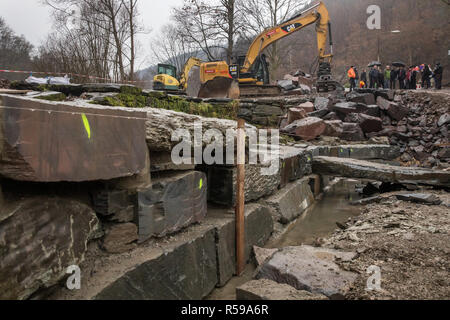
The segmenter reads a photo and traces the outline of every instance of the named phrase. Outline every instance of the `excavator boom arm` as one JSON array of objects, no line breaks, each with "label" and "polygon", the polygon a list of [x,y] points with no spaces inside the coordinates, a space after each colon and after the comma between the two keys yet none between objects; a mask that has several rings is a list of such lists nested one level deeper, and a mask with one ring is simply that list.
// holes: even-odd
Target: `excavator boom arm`
[{"label": "excavator boom arm", "polygon": [[190,57],[183,67],[183,72],[181,73],[180,80],[180,87],[185,90],[187,89],[187,86],[189,78],[189,74],[191,70],[194,66],[200,66],[202,62],[200,59],[194,57]]},{"label": "excavator boom arm", "polygon": [[[247,53],[245,61],[243,66],[240,72],[248,72],[258,57],[265,48],[279,40],[312,24],[317,22],[316,28],[319,53],[319,61],[322,62],[327,58],[329,58],[331,62],[332,54],[325,55],[326,44],[330,23],[329,14],[327,9],[324,4],[320,2],[303,13],[277,26],[264,31],[254,40]],[[306,12],[307,14],[303,15]]]}]

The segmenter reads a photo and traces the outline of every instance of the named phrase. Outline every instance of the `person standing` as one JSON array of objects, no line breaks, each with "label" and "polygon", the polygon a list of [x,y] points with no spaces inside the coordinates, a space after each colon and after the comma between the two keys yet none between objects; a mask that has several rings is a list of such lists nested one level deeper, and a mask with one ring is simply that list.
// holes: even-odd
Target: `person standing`
[{"label": "person standing", "polygon": [[401,90],[405,89],[405,86],[406,72],[403,66],[401,68],[400,66],[399,75],[398,73],[399,86]]},{"label": "person standing", "polygon": [[385,77],[381,67],[377,67],[378,73],[378,89],[383,89],[384,87]]},{"label": "person standing", "polygon": [[436,90],[441,90],[442,88],[443,69],[443,68],[439,62],[436,65],[436,67],[433,73],[434,73],[435,85]]},{"label": "person standing", "polygon": [[409,89],[416,90],[417,90],[417,77],[418,69],[417,65],[415,68],[414,65],[411,71],[411,88]]},{"label": "person standing", "polygon": [[398,75],[398,69],[394,67],[392,71],[391,70],[390,81],[390,89],[396,90],[396,83]]},{"label": "person standing", "polygon": [[423,70],[422,77],[422,88],[426,89],[430,89],[431,87],[431,82],[430,77],[431,79],[432,73],[430,67],[427,65],[425,65]]},{"label": "person standing", "polygon": [[364,88],[365,88],[369,87],[367,85],[368,81],[367,83],[367,74],[366,69],[363,69],[363,72],[361,74],[361,81],[363,81],[365,85],[364,84]]},{"label": "person standing", "polygon": [[390,66],[386,66],[385,70],[384,71],[384,89],[386,89],[390,88],[390,84],[391,74]]},{"label": "person standing", "polygon": [[355,66],[351,66],[349,70],[348,71],[348,75],[350,83],[350,91],[353,91],[355,89],[356,85],[356,73],[354,67]]}]

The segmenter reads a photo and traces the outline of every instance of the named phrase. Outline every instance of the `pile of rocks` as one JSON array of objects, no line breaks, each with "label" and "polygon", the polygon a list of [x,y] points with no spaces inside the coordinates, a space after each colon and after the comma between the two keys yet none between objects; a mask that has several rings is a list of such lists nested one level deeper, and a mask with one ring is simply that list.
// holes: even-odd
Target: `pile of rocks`
[{"label": "pile of rocks", "polygon": [[310,94],[312,88],[314,84],[314,79],[310,76],[300,72],[297,72],[293,75],[289,74],[285,75],[283,80],[278,80],[277,85],[286,92],[290,94],[299,94],[297,95],[306,94]]},{"label": "pile of rocks", "polygon": [[383,131],[377,134],[389,137],[391,144],[400,146],[403,154],[402,161],[411,165],[416,164],[428,167],[448,167],[450,160],[449,129],[450,129],[450,97],[446,95],[407,91],[408,92],[398,92],[395,97],[395,103],[401,106],[405,109],[405,116],[397,118],[387,117],[383,117]]},{"label": "pile of rocks", "polygon": [[390,143],[401,148],[402,160],[410,165],[418,164],[430,167],[442,166],[450,161],[450,150],[448,142],[448,134],[450,127],[449,96],[443,95],[436,95],[423,92],[404,92],[389,90],[360,89],[355,92],[348,93],[345,97],[341,96],[316,97],[314,103],[308,102],[289,109],[287,118],[281,125],[282,132],[306,141],[312,140],[322,136],[336,137],[348,141],[362,141],[379,137],[389,137]]}]

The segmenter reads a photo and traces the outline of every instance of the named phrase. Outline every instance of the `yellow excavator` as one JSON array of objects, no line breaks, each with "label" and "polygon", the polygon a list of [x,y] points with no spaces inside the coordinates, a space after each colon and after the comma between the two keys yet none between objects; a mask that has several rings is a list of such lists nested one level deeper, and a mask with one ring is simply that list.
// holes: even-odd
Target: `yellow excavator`
[{"label": "yellow excavator", "polygon": [[189,78],[191,74],[191,69],[195,67],[200,67],[202,61],[195,57],[190,57],[185,64],[182,72],[179,78],[177,80],[177,69],[175,66],[167,64],[158,64],[158,74],[154,77],[153,86],[154,90],[171,92],[174,93],[185,93],[187,89]]},{"label": "yellow excavator", "polygon": [[[204,98],[236,98],[250,96],[277,95],[281,93],[280,88],[270,84],[269,68],[263,51],[270,45],[316,22],[317,37],[319,60],[319,69],[317,85],[318,91],[333,91],[339,84],[331,78],[331,64],[333,56],[333,48],[331,26],[328,10],[323,3],[319,3],[275,27],[264,30],[252,43],[245,57],[238,57],[236,64],[228,65],[225,61],[202,63],[200,67],[201,88],[197,96]],[[328,33],[329,33],[331,54],[325,54]]]}]

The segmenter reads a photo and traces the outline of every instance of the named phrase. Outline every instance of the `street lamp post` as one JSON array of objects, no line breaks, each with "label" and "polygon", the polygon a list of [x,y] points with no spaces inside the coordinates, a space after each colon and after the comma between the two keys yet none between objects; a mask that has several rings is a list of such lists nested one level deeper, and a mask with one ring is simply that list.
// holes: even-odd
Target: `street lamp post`
[{"label": "street lamp post", "polygon": [[[381,59],[380,54],[380,50],[381,52],[380,47],[381,47],[380,44],[380,34],[383,34],[381,33],[383,32],[379,33],[378,33],[377,37],[378,51],[378,58],[377,56],[378,60],[376,61],[381,62],[380,59]],[[393,30],[385,33],[388,34],[397,34],[402,32],[399,30]]]}]

